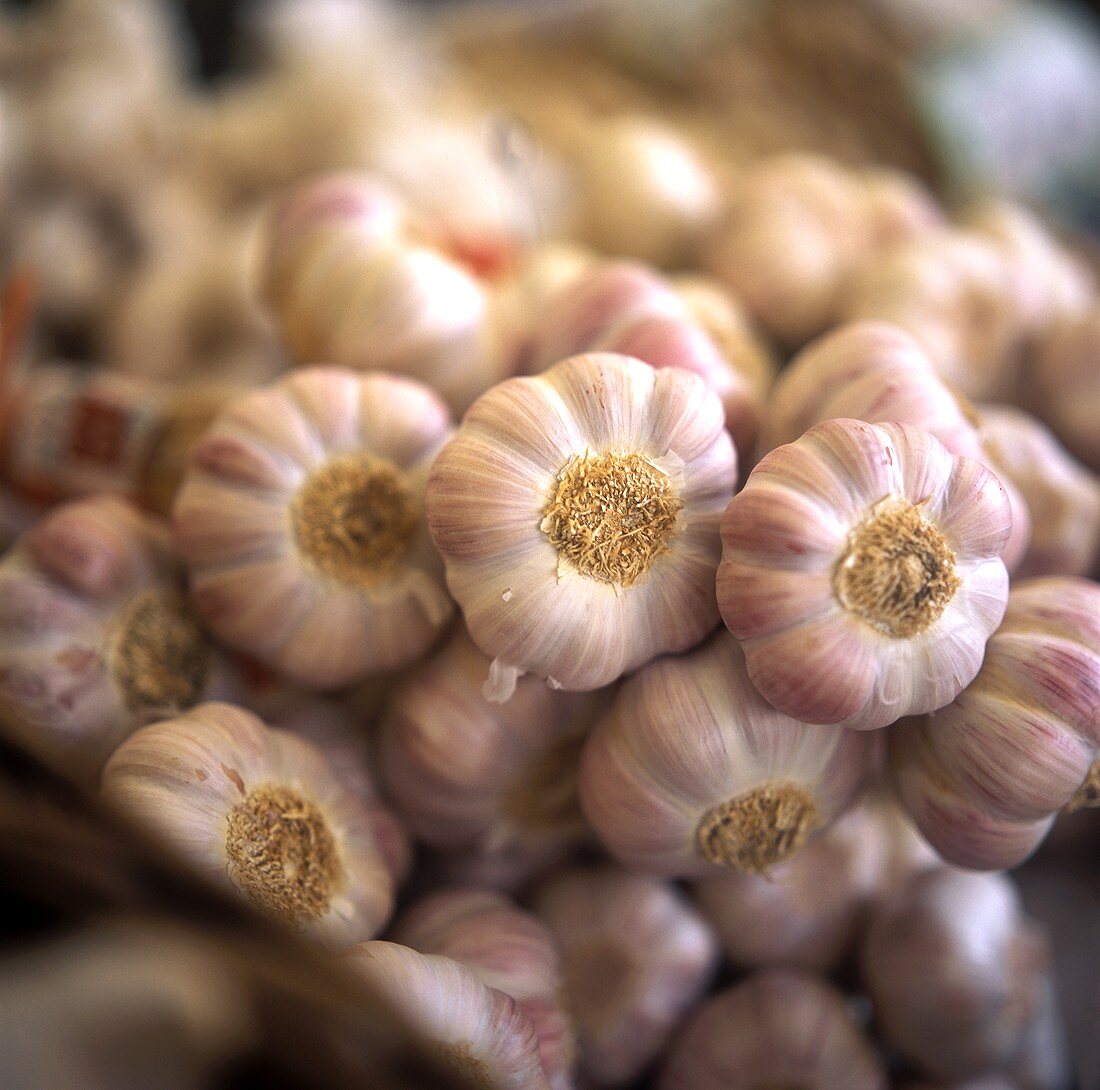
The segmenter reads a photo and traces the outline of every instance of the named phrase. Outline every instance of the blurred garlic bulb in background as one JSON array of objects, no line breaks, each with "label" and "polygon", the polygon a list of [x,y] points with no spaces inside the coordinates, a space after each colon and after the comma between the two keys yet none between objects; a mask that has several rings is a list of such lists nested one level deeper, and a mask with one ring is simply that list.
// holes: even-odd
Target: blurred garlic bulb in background
[{"label": "blurred garlic bulb in background", "polygon": [[718,558],[717,521],[736,481],[736,457],[717,396],[697,377],[676,368],[656,370],[627,357],[598,353],[568,359],[539,376],[507,380],[484,395],[468,411],[456,436],[434,462],[426,505],[432,536],[446,563],[448,586],[462,608],[474,642],[493,659],[487,696],[507,700],[521,674],[530,672],[570,691],[600,688],[662,652],[683,650],[697,643],[715,623],[713,574]]},{"label": "blurred garlic bulb in background", "polygon": [[877,758],[877,738],[851,731],[835,731],[794,721],[765,703],[750,683],[741,649],[729,634],[721,631],[701,648],[685,656],[664,658],[642,669],[621,687],[608,717],[600,723],[585,745],[579,776],[582,809],[604,845],[626,864],[637,869],[671,876],[699,876],[721,864],[749,873],[761,873],[799,852],[808,837],[848,808]]},{"label": "blurred garlic bulb in background", "polygon": [[608,703],[603,695],[556,692],[534,678],[520,678],[514,696],[505,703],[487,701],[481,690],[491,664],[460,628],[445,647],[394,692],[380,728],[379,762],[390,798],[415,836],[433,846],[497,852],[513,846],[536,852],[584,839],[586,832],[577,797],[576,777],[580,751],[590,725]]},{"label": "blurred garlic bulb in background", "polygon": [[555,1090],[571,1090],[576,1048],[572,1024],[563,1008],[562,957],[549,930],[537,917],[520,909],[506,897],[486,890],[451,888],[421,898],[400,916],[390,933],[393,939],[421,953],[445,955],[471,969],[484,984],[512,997],[537,1031],[541,1064]]},{"label": "blurred garlic bulb in background", "polygon": [[195,449],[173,511],[177,542],[187,565],[197,609],[219,637],[307,687],[334,687],[411,662],[437,638],[452,609],[421,510],[429,466],[452,430],[448,411],[431,390],[410,380],[383,374],[359,375],[343,369],[318,367],[296,372],[275,385],[244,395],[230,404]]},{"label": "blurred garlic bulb in background", "polygon": [[873,1003],[876,1021],[888,1044],[932,1075],[946,1079],[965,1078],[1008,1067],[1016,1057],[1035,1018],[1043,1017],[1048,985],[1049,947],[1044,933],[1022,914],[1017,892],[1007,876],[974,874],[943,867],[916,876],[877,908],[863,941],[861,960],[863,977]]},{"label": "blurred garlic bulb in background", "polygon": [[0,712],[28,747],[83,780],[94,780],[108,755],[136,726],[181,712],[202,700],[234,691],[230,673],[197,624],[185,602],[166,527],[119,499],[101,496],[60,506],[35,523],[0,563]]},{"label": "blurred garlic bulb in background", "polygon": [[813,975],[772,969],[750,977],[710,998],[694,1013],[665,1059],[657,1085],[660,1090],[759,1090],[764,1087],[798,1087],[802,1090],[886,1090],[887,1080],[882,1061],[849,1012],[842,994],[829,984]]},{"label": "blurred garlic bulb in background", "polygon": [[566,869],[545,881],[534,894],[534,909],[556,938],[562,953],[565,1001],[575,1023],[580,1050],[580,1071],[586,1085],[617,1086],[630,1082],[660,1053],[678,1023],[703,994],[716,968],[718,953],[712,933],[681,893],[670,884],[609,866]]},{"label": "blurred garlic bulb in background", "polygon": [[1030,855],[1044,838],[1058,811],[1070,804],[1097,805],[1100,796],[1100,585],[1081,579],[1050,576],[1013,585],[1003,623],[988,643],[980,673],[952,704],[933,715],[899,725],[889,738],[891,771],[901,797],[925,837],[948,862],[982,870],[1013,867]]},{"label": "blurred garlic bulb in background", "polygon": [[549,1090],[551,1085],[541,1065],[536,1030],[511,997],[483,983],[472,970],[447,956],[422,954],[393,942],[374,941],[363,943],[348,955],[352,968],[402,1015],[409,1025],[426,1040],[433,1059],[467,1084],[502,1090]]},{"label": "blurred garlic bulb in background", "polygon": [[103,771],[103,795],[112,805],[168,844],[209,879],[232,888],[268,917],[333,949],[345,948],[379,933],[393,909],[396,875],[407,867],[407,848],[392,836],[393,820],[385,815],[385,838],[377,836],[376,815],[385,812],[376,798],[356,796],[313,746],[286,732],[270,729],[254,714],[228,704],[207,703],[180,717],[141,729],[116,750]]},{"label": "blurred garlic bulb in background", "polygon": [[768,702],[792,717],[809,723],[834,723],[861,730],[881,728],[906,715],[932,711],[947,704],[973,679],[981,664],[985,643],[1003,616],[1009,583],[1001,557],[1011,526],[1008,500],[998,480],[978,461],[954,456],[932,435],[913,426],[833,420],[814,426],[798,441],[773,450],[754,469],[744,489],[731,502],[722,521],[723,559],[718,575],[718,602],[726,625],[742,643],[752,682]]},{"label": "blurred garlic bulb in background", "polygon": [[1100,560],[1100,479],[1072,457],[1044,424],[1026,413],[1006,406],[981,406],[979,431],[985,458],[1006,486],[1010,482],[1023,498],[1031,517],[1031,533],[1026,553],[1013,574],[1016,578],[1052,575],[1091,575]]}]

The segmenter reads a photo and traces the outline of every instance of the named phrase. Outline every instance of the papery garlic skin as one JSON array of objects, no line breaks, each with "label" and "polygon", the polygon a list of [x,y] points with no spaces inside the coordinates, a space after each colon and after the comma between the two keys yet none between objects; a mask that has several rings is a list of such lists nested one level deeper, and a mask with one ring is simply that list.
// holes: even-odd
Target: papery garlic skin
[{"label": "papery garlic skin", "polygon": [[429,467],[452,431],[447,409],[429,389],[409,380],[384,374],[360,375],[338,368],[309,368],[232,402],[196,447],[173,511],[176,541],[188,567],[196,608],[220,638],[305,686],[334,687],[411,662],[437,638],[452,609],[421,510]]},{"label": "papery garlic skin", "polygon": [[388,794],[411,831],[425,843],[439,847],[475,849],[492,852],[521,847],[534,853],[577,843],[587,832],[577,799],[576,770],[585,734],[607,703],[602,695],[555,691],[531,676],[519,678],[513,697],[504,703],[488,701],[482,691],[491,663],[460,628],[437,655],[416,671],[392,696],[380,729],[379,760]]},{"label": "papery garlic skin", "polygon": [[545,881],[534,895],[534,909],[554,934],[562,950],[565,999],[576,1025],[580,1052],[580,1070],[585,1081],[598,1086],[616,1086],[633,1080],[662,1049],[677,1024],[703,993],[717,965],[718,953],[712,932],[679,891],[668,883],[608,866],[567,869]]},{"label": "papery garlic skin", "polygon": [[347,948],[378,933],[392,912],[395,881],[374,824],[378,800],[358,798],[315,748],[293,735],[269,728],[254,714],[228,704],[203,703],[183,717],[148,726],[130,737],[111,757],[103,772],[103,795],[111,804],[165,841],[212,881],[229,886],[271,918],[333,949]]},{"label": "papery garlic skin", "polygon": [[562,958],[552,935],[536,916],[521,910],[502,894],[476,889],[451,888],[423,897],[402,914],[391,931],[392,939],[425,954],[438,954],[450,957],[471,969],[484,984],[512,997],[536,1029],[542,1067],[555,1090],[571,1090],[576,1048],[572,1024],[562,1005]]},{"label": "papery garlic skin", "polygon": [[1053,577],[1026,581],[1013,587],[1003,623],[989,642],[980,673],[952,704],[933,715],[900,725],[890,738],[890,768],[900,795],[920,829],[944,859],[959,866],[981,869],[1013,868],[1032,853],[1046,835],[1058,811],[1072,803],[1086,785],[1100,750],[1100,585],[1079,578]]},{"label": "papery garlic skin", "polygon": [[841,419],[817,424],[796,442],[773,450],[754,469],[744,489],[729,504],[721,526],[725,553],[718,575],[718,600],[725,624],[742,643],[753,683],[769,703],[796,719],[866,730],[885,727],[902,716],[935,710],[948,703],[977,675],[986,641],[1002,618],[1008,593],[1006,570],[1001,558],[1012,525],[1008,501],[1001,483],[978,461],[953,456],[936,438],[916,427]]},{"label": "papery garlic skin", "polygon": [[1032,527],[1027,550],[1013,574],[1016,579],[1052,575],[1089,576],[1100,561],[1100,479],[1072,457],[1044,424],[1026,413],[1006,406],[982,406],[980,412],[980,435],[986,459],[1004,483],[1011,482],[1022,497],[1031,516]]},{"label": "papery garlic skin", "polygon": [[82,779],[95,780],[104,761],[124,737],[145,723],[181,712],[212,695],[227,696],[237,691],[233,676],[187,607],[166,526],[117,497],[96,496],[59,506],[33,524],[0,564],[0,713],[28,747]]},{"label": "papery garlic skin", "polygon": [[529,671],[569,690],[597,689],[662,652],[687,649],[704,636],[714,622],[713,571],[717,561],[716,523],[736,479],[736,458],[718,398],[698,378],[675,367],[658,371],[627,357],[597,353],[565,360],[540,376],[505,381],[478,400],[467,413],[454,440],[439,454],[432,471],[427,494],[428,525],[446,564],[448,586],[462,608],[475,644],[494,659],[491,695],[506,699],[518,675]]},{"label": "papery garlic skin", "polygon": [[931,1074],[947,1079],[965,1078],[1008,1067],[1019,1052],[1025,1034],[1042,1009],[1049,970],[1049,946],[1043,933],[1023,916],[1015,888],[1005,875],[972,874],[944,867],[917,876],[878,907],[864,940],[861,955],[862,974],[874,1005],[876,1021],[890,1046]]},{"label": "papery garlic skin", "polygon": [[692,1017],[666,1057],[657,1085],[660,1090],[759,1090],[763,1087],[797,1087],[803,1090],[885,1090],[888,1084],[881,1060],[848,1011],[843,995],[822,979],[794,971],[772,970],[758,973],[710,998]]},{"label": "papery garlic skin", "polygon": [[473,1085],[502,1090],[550,1090],[549,1082],[540,1062],[536,1030],[512,998],[482,983],[472,970],[449,957],[420,953],[393,942],[374,941],[363,943],[348,955],[352,969],[384,996],[428,1043],[431,1057],[442,1067]]},{"label": "papery garlic skin", "polygon": [[651,663],[623,685],[610,712],[589,738],[583,751],[579,783],[583,810],[603,844],[626,865],[648,872],[680,877],[704,875],[720,864],[757,874],[795,854],[814,831],[828,824],[850,805],[876,758],[877,742],[873,736],[798,723],[766,703],[750,682],[742,652],[733,637],[721,630],[699,650]]}]

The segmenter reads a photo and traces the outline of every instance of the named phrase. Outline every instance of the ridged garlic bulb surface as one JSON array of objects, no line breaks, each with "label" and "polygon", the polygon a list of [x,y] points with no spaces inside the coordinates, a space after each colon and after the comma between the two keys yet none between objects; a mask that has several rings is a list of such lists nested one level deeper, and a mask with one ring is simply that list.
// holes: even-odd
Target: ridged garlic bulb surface
[{"label": "ridged garlic bulb surface", "polygon": [[756,466],[743,490],[731,501],[722,523],[724,554],[718,577],[718,601],[726,625],[743,644],[751,680],[767,701],[793,718],[812,723],[832,723],[863,730],[885,727],[903,716],[932,711],[949,703],[978,673],[987,640],[1003,617],[1009,582],[1001,557],[1012,525],[1007,497],[1001,484],[979,461],[953,456],[936,438],[916,427],[841,419],[817,424],[796,442],[773,450]]},{"label": "ridged garlic bulb surface", "polygon": [[736,458],[719,399],[700,379],[677,368],[657,370],[628,357],[593,353],[566,360],[539,376],[509,380],[483,395],[466,414],[457,435],[434,462],[426,506],[432,535],[446,563],[448,586],[462,608],[473,640],[493,661],[489,696],[507,699],[519,674],[532,673],[571,691],[600,688],[663,652],[684,650],[699,641],[717,621],[712,577],[718,558],[717,522],[736,481]]},{"label": "ridged garlic bulb surface", "polygon": [[827,982],[812,975],[782,970],[760,972],[710,998],[696,1011],[672,1047],[657,1082],[658,1090],[760,1090],[765,1087],[797,1087],[801,1090],[885,1090],[888,1084],[882,1061],[849,1012],[843,995]]},{"label": "ridged garlic bulb surface", "polygon": [[890,738],[890,765],[899,793],[925,837],[949,863],[977,869],[1013,868],[1036,849],[1061,809],[1071,805],[1090,806],[1100,804],[1100,585],[1081,579],[1053,577],[1026,581],[1013,587],[1004,621],[988,645],[980,673],[952,704],[933,715],[900,725]]},{"label": "ridged garlic bulb surface", "polygon": [[733,637],[721,630],[701,648],[685,656],[664,658],[642,669],[621,688],[609,713],[586,742],[580,773],[580,798],[586,815],[605,846],[621,861],[636,869],[673,876],[702,876],[720,864],[750,873],[762,873],[798,852],[812,833],[828,824],[849,806],[877,757],[876,737],[796,722],[767,704],[750,683],[742,652]]},{"label": "ridged garlic bulb surface", "polygon": [[[406,862],[406,848],[392,836],[394,825],[376,798],[356,795],[314,747],[293,735],[268,728],[257,716],[233,705],[207,702],[183,716],[143,728],[118,747],[103,771],[103,794],[109,802],[181,854],[212,881],[230,887],[275,921],[334,949],[349,947],[380,932],[393,908],[396,874]],[[382,814],[386,835],[379,838],[375,816]]]},{"label": "ridged garlic bulb surface", "polygon": [[232,402],[196,447],[173,511],[177,543],[187,565],[197,609],[221,639],[307,687],[333,687],[410,662],[434,642],[453,609],[421,509],[429,468],[453,429],[448,412],[436,395],[417,382],[384,374],[360,375],[339,368],[310,368]]}]

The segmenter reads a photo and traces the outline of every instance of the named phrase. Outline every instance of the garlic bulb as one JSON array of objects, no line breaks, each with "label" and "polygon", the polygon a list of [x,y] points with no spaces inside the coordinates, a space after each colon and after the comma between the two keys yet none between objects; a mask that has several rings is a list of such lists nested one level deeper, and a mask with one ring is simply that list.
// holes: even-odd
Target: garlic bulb
[{"label": "garlic bulb", "polygon": [[490,665],[461,628],[438,654],[400,685],[391,699],[380,730],[379,763],[391,799],[411,831],[424,842],[439,847],[464,847],[497,852],[513,846],[536,852],[581,840],[586,831],[577,800],[576,773],[580,750],[588,728],[607,703],[603,695],[556,692],[533,678],[521,678],[508,703],[489,703],[481,692]]},{"label": "garlic bulb", "polygon": [[917,876],[878,907],[864,939],[861,960],[863,977],[874,1005],[876,1021],[890,1046],[931,1074],[945,1079],[966,1078],[1008,1066],[1019,1052],[1024,1034],[1042,1009],[1050,952],[1044,934],[1022,914],[1016,890],[1006,875],[974,874],[941,867]]},{"label": "garlic bulb", "polygon": [[103,793],[108,801],[184,855],[191,864],[214,881],[229,886],[269,917],[334,949],[348,947],[379,932],[392,912],[396,871],[408,860],[402,846],[394,858],[387,858],[375,829],[378,800],[356,797],[315,748],[295,736],[268,728],[254,714],[228,704],[206,703],[182,717],[142,728],[114,752],[103,771]]},{"label": "garlic bulb", "polygon": [[429,481],[427,507],[432,536],[446,563],[448,585],[461,607],[474,642],[493,659],[489,697],[507,700],[520,673],[531,672],[569,690],[600,688],[662,652],[683,650],[699,641],[716,621],[712,575],[718,559],[717,521],[736,481],[736,457],[718,399],[699,378],[674,367],[657,371],[627,357],[598,353],[567,359],[540,376],[510,380],[489,391],[469,409],[454,440],[438,455]]},{"label": "garlic bulb", "polygon": [[306,686],[333,687],[410,662],[436,639],[452,610],[421,512],[428,467],[452,430],[447,410],[430,390],[413,381],[382,374],[361,376],[338,368],[310,368],[232,402],[196,447],[173,511],[177,542],[188,568],[197,609],[220,638]]},{"label": "garlic bulb", "polygon": [[852,1017],[841,994],[823,980],[812,975],[780,970],[760,972],[714,996],[696,1011],[670,1050],[657,1083],[658,1090],[761,1090],[765,1087],[797,1087],[801,1090],[886,1090],[887,1080],[881,1060]]},{"label": "garlic bulb", "polygon": [[703,875],[719,863],[750,873],[761,873],[797,853],[810,835],[846,810],[877,757],[877,738],[851,731],[832,731],[794,721],[765,703],[750,683],[741,649],[729,634],[721,631],[701,648],[679,658],[664,658],[646,667],[622,686],[609,715],[590,736],[582,756],[579,784],[582,808],[604,845],[626,864],[645,871],[676,876]]},{"label": "garlic bulb", "polygon": [[608,254],[633,258],[668,268],[688,264],[721,212],[721,201],[715,177],[696,151],[677,132],[650,118],[630,115],[591,121],[579,134],[571,155],[577,171],[580,231],[584,241]]},{"label": "garlic bulb", "polygon": [[575,853],[577,845],[564,841],[556,842],[548,840],[533,844],[516,841],[499,847],[482,845],[469,849],[441,848],[424,852],[423,872],[434,886],[451,886],[458,885],[498,891],[516,895],[535,880],[568,861]]},{"label": "garlic bulb", "polygon": [[630,1082],[659,1054],[676,1025],[704,992],[717,964],[717,949],[712,933],[681,893],[668,883],[608,866],[569,869],[547,880],[536,892],[533,907],[555,937],[561,949],[564,974],[564,998],[575,1023],[580,1051],[580,1071],[588,1085],[615,1086]]},{"label": "garlic bulb", "polygon": [[561,294],[550,300],[545,315],[533,331],[528,370],[538,371],[574,354],[589,351],[613,352],[639,359],[658,369],[675,365],[698,375],[721,397],[727,424],[737,446],[739,457],[747,460],[751,456],[759,426],[761,403],[751,381],[737,370],[733,361],[725,356],[705,328],[694,317],[673,284],[642,266],[619,262],[601,264],[571,282]]},{"label": "garlic bulb", "polygon": [[393,939],[422,953],[448,956],[471,969],[482,983],[512,997],[537,1031],[540,1060],[552,1087],[570,1090],[576,1049],[573,1028],[562,1007],[562,959],[551,933],[537,917],[516,907],[508,898],[494,892],[472,889],[448,889],[420,899],[398,919],[391,932]]},{"label": "garlic bulb", "polygon": [[841,419],[818,424],[797,441],[770,452],[753,471],[744,489],[731,501],[722,523],[724,554],[718,577],[718,600],[725,624],[743,644],[752,683],[773,706],[803,722],[835,723],[861,730],[881,728],[906,715],[932,711],[950,702],[977,674],[987,640],[1002,618],[1008,593],[1007,574],[1001,557],[1011,526],[1008,500],[998,480],[975,459],[954,457],[936,438],[916,427]]},{"label": "garlic bulb", "polygon": [[202,699],[234,692],[232,677],[186,607],[166,527],[119,499],[100,496],[57,507],[32,526],[0,564],[0,710],[28,747],[83,779],[95,779],[105,759],[125,736],[142,724],[184,711]]},{"label": "garlic bulb", "polygon": [[1010,482],[1021,495],[1031,515],[1032,528],[1026,554],[1013,573],[1016,578],[1051,575],[1090,575],[1100,561],[1100,479],[1074,459],[1041,422],[1021,411],[1006,406],[982,406],[979,432],[987,461],[1004,483]]},{"label": "garlic bulb", "polygon": [[890,765],[900,795],[924,835],[946,860],[960,866],[985,869],[1012,868],[1039,845],[1060,809],[1072,803],[1095,805],[1097,757],[1100,746],[1100,586],[1082,579],[1051,577],[1014,585],[1003,624],[988,643],[981,671],[954,703],[933,715],[900,726],[890,737]]},{"label": "garlic bulb", "polygon": [[446,956],[422,954],[394,942],[372,941],[361,944],[347,956],[354,970],[393,1005],[405,1019],[428,1043],[432,1060],[467,1084],[502,1090],[549,1090],[550,1084],[541,1065],[535,1028],[512,998],[482,983],[471,969]]}]

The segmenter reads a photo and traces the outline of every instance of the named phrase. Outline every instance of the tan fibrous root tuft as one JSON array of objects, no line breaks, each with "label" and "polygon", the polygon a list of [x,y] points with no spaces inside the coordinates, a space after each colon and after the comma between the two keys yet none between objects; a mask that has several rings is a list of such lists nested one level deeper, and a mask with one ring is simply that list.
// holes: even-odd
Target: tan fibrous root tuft
[{"label": "tan fibrous root tuft", "polygon": [[259,909],[288,926],[299,928],[322,917],[327,911],[344,878],[334,837],[319,808],[293,790],[283,785],[262,785],[254,789],[227,815],[226,847],[229,878]]},{"label": "tan fibrous root tuft", "polygon": [[582,832],[586,827],[579,801],[577,782],[577,769],[586,737],[585,733],[576,733],[557,740],[532,758],[503,795],[501,806],[502,816],[519,828],[535,832]]},{"label": "tan fibrous root tuft", "polygon": [[683,503],[675,493],[670,477],[643,454],[617,452],[595,453],[589,451],[571,457],[558,474],[554,492],[546,506],[540,527],[563,559],[584,576],[607,583],[628,587],[644,575],[657,557],[666,551]]},{"label": "tan fibrous root tuft", "polygon": [[481,1090],[493,1090],[497,1086],[484,1062],[475,1054],[472,1044],[467,1042],[457,1043],[446,1043],[438,1046],[438,1053],[444,1067],[459,1077],[463,1085]]},{"label": "tan fibrous root tuft", "polygon": [[1067,812],[1074,812],[1083,809],[1100,807],[1100,757],[1093,763],[1084,781],[1065,808]]},{"label": "tan fibrous root tuft", "polygon": [[761,874],[796,853],[820,822],[816,804],[809,792],[797,784],[785,782],[763,786],[713,807],[704,815],[696,831],[698,850],[707,861],[729,866],[744,873]]},{"label": "tan fibrous root tuft", "polygon": [[919,506],[895,497],[888,497],[873,507],[869,517],[850,531],[847,550],[835,567],[833,578],[834,591],[842,606],[882,633],[897,638],[910,638],[925,630],[940,617],[962,583],[955,571],[955,555],[940,530],[922,516]]},{"label": "tan fibrous root tuft", "polygon": [[142,595],[133,601],[119,619],[111,658],[113,675],[128,709],[135,711],[183,712],[198,702],[204,690],[210,663],[210,646],[181,596],[175,593],[157,591]]},{"label": "tan fibrous root tuft", "polygon": [[397,468],[387,461],[353,453],[332,460],[310,475],[292,499],[290,511],[294,536],[299,552],[323,573],[343,583],[370,587],[382,582],[405,557],[419,521],[419,508],[409,487]]}]

